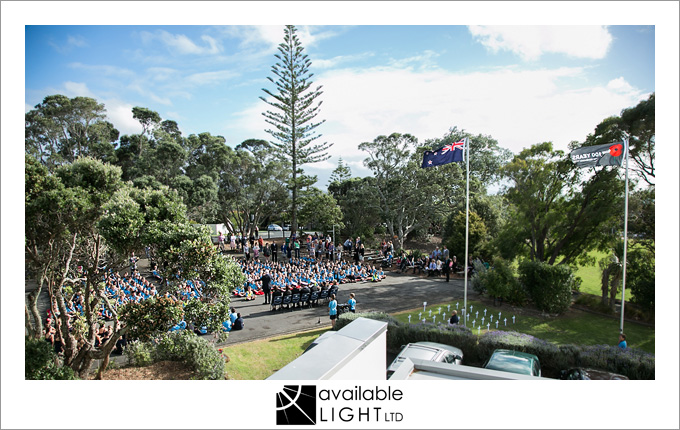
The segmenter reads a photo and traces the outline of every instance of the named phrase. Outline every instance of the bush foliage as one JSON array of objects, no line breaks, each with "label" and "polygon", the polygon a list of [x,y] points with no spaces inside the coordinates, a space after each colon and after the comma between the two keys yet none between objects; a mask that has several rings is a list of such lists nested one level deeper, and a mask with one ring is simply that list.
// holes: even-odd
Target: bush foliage
[{"label": "bush foliage", "polygon": [[335,326],[337,331],[359,317],[363,317],[387,322],[387,350],[394,353],[399,352],[405,344],[422,341],[438,342],[461,348],[464,356],[463,364],[481,366],[491,355],[495,349],[510,349],[534,354],[539,358],[544,376],[557,378],[561,370],[576,367],[594,368],[621,374],[633,379],[655,379],[655,356],[640,350],[630,349],[623,350],[607,345],[588,346],[570,345],[556,345],[523,333],[499,331],[490,331],[480,336],[475,335],[469,328],[462,326],[435,325],[430,323],[403,324],[386,313],[347,313],[339,316]]},{"label": "bush foliage", "polygon": [[155,342],[134,342],[129,344],[125,350],[125,354],[131,365],[143,367],[159,361],[180,361],[190,366],[196,373],[197,379],[215,380],[224,378],[226,374],[225,365],[225,359],[222,355],[211,343],[189,331],[184,330],[165,334]]},{"label": "bush foliage", "polygon": [[519,278],[520,282],[526,290],[537,308],[544,311],[555,314],[559,314],[564,312],[570,307],[572,296],[572,290],[578,290],[578,283],[570,267],[563,265],[551,265],[543,262],[535,261],[524,261],[519,266]]},{"label": "bush foliage", "polygon": [[476,272],[472,279],[472,286],[474,290],[480,293],[486,293],[492,298],[520,305],[524,303],[526,299],[526,294],[525,290],[515,277],[514,272],[509,262],[501,258],[495,258],[493,265],[490,269],[486,269],[482,264],[474,263]]},{"label": "bush foliage", "polygon": [[78,379],[71,368],[59,365],[57,357],[51,344],[42,339],[32,339],[27,336],[25,339],[25,379],[30,380],[69,380]]}]

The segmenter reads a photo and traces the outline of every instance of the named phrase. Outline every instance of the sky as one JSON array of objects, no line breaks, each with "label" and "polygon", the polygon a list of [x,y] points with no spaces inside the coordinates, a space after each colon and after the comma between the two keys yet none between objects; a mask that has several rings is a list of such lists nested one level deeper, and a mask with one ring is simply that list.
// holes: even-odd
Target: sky
[{"label": "sky", "polygon": [[[655,29],[653,25],[540,25],[499,26],[475,25],[300,25],[297,32],[311,64],[314,86],[322,85],[321,110],[316,119],[326,121],[317,130],[320,142],[333,143],[328,161],[304,166],[306,171],[319,177],[317,186],[324,187],[341,157],[357,177],[371,174],[362,164],[367,154],[357,149],[358,144],[395,132],[413,134],[420,142],[444,136],[451,127],[490,136],[515,153],[534,144],[549,141],[562,150],[573,140],[582,142],[600,121],[635,105],[655,91]],[[235,146],[248,138],[271,140],[262,112],[272,108],[260,99],[263,87],[275,92],[275,86],[268,79],[283,36],[283,26],[236,25],[114,26],[26,25],[26,72],[25,111],[31,110],[49,94],[92,97],[105,104],[109,119],[122,134],[141,133],[141,126],[132,116],[131,109],[138,105],[158,112],[162,118],[176,121],[185,136],[204,132],[224,136],[228,145]]]},{"label": "sky", "polygon": [[[356,176],[368,176],[358,144],[395,132],[414,134],[420,142],[443,136],[451,126],[495,138],[501,147],[517,152],[538,142],[551,141],[562,150],[573,140],[583,141],[598,123],[656,92],[657,190],[658,194],[657,277],[660,285],[677,286],[678,238],[678,190],[679,2],[621,1],[585,2],[284,2],[42,2],[2,1],[0,5],[2,105],[1,173],[2,269],[22,268],[22,203],[24,114],[48,95],[89,96],[106,105],[109,120],[124,134],[141,131],[130,114],[133,106],[147,107],[177,122],[185,135],[204,132],[223,136],[232,147],[249,138],[267,139],[262,88],[274,89],[267,79],[286,23],[296,24],[317,85],[323,85],[320,134],[333,145],[330,161],[305,167],[306,173],[318,175],[321,189],[341,155]],[[626,391],[653,393],[622,405],[619,385],[545,382],[538,391],[534,384],[427,384],[429,395],[407,400],[401,408],[408,422],[389,427],[434,427],[487,428],[508,419],[500,428],[590,427],[677,428],[678,380],[678,288],[662,288],[656,314],[656,367],[661,377],[653,381],[631,381]],[[101,404],[130,399],[130,392],[144,391],[144,408],[127,408],[126,419],[114,425],[174,428],[269,428],[271,411],[256,405],[257,413],[243,413],[226,397],[223,383],[126,381],[120,384],[103,382],[102,396],[77,396],[78,416],[65,418],[73,428],[107,427],[101,419]],[[21,376],[23,335],[22,290],[23,270],[1,270],[2,428],[53,428],[53,415],[34,413],[35,393],[63,389],[73,393],[72,383],[29,383]],[[258,400],[281,388],[270,381],[228,381],[227,392]],[[435,422],[428,418],[428,396],[451,398],[451,422]],[[177,401],[178,395],[186,402],[201,402],[209,413],[167,411]],[[574,398],[587,407],[564,413]],[[352,388],[352,381],[335,381],[332,388]],[[532,403],[530,415],[517,413],[528,402]],[[409,386],[403,386],[406,397],[415,393]]]}]

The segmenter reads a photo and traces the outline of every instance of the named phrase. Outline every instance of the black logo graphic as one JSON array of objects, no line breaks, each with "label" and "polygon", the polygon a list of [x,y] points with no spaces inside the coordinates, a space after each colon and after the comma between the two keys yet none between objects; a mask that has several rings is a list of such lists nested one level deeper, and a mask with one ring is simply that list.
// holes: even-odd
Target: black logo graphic
[{"label": "black logo graphic", "polygon": [[282,391],[276,394],[276,403],[277,425],[316,425],[316,386],[312,385],[285,385]]}]

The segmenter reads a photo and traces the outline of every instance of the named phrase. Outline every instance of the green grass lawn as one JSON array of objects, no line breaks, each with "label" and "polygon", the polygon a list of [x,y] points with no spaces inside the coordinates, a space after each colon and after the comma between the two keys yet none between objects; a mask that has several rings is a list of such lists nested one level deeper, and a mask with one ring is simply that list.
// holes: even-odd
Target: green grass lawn
[{"label": "green grass lawn", "polygon": [[[558,317],[544,317],[515,314],[515,323],[512,322],[513,313],[508,306],[498,307],[487,306],[479,302],[473,301],[468,301],[468,307],[473,306],[468,327],[472,327],[472,321],[476,318],[475,328],[482,324],[481,319],[484,315],[484,309],[488,309],[482,330],[474,329],[473,333],[483,334],[487,331],[486,326],[489,322],[489,316],[493,314],[490,330],[496,330],[495,322],[498,318],[498,313],[501,312],[501,319],[499,323],[498,330],[516,331],[534,336],[556,344],[565,344],[588,345],[605,344],[614,345],[618,343],[620,320],[580,311],[573,311]],[[624,331],[627,336],[629,348],[638,348],[647,352],[654,353],[655,349],[655,328],[630,322],[624,322]],[[456,309],[456,302],[462,309],[463,301],[458,301],[429,305],[425,313],[421,308],[392,315],[398,320],[406,323],[410,322],[407,316],[411,315],[411,322],[417,322],[420,313],[428,322],[432,322],[432,316],[436,317],[436,322],[444,322],[443,315],[447,313],[447,304],[451,310]],[[502,321],[507,318],[507,325]],[[476,312],[480,313],[475,317]]]},{"label": "green grass lawn", "polygon": [[302,354],[309,344],[329,328],[315,330],[287,335],[240,344],[223,348],[223,353],[227,355],[230,360],[226,365],[227,374],[229,379],[240,380],[264,380]]}]

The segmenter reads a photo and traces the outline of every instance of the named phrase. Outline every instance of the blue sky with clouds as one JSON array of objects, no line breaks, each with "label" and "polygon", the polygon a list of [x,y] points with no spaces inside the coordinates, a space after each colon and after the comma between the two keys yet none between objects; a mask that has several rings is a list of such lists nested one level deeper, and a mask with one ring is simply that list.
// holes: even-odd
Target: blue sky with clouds
[{"label": "blue sky with clouds", "polygon": [[[367,156],[356,149],[358,144],[392,132],[411,133],[422,141],[444,135],[451,126],[496,137],[500,145],[516,152],[529,145],[548,140],[564,150],[571,140],[583,140],[601,120],[635,104],[655,90],[655,26],[604,26],[524,25],[512,26],[414,25],[298,26],[298,34],[312,63],[315,84],[324,86],[323,103],[319,118],[327,121],[319,130],[323,140],[334,143],[329,161],[305,167],[309,173],[318,174],[322,186],[341,155],[357,177],[369,174],[361,162]],[[283,34],[283,26],[26,26],[26,111],[50,94],[93,97],[106,105],[109,119],[124,134],[142,130],[131,114],[132,106],[143,106],[159,112],[163,118],[177,121],[185,135],[203,132],[222,135],[233,147],[247,138],[269,138],[261,113],[269,107],[259,99],[263,87],[275,89],[267,79]]]}]

